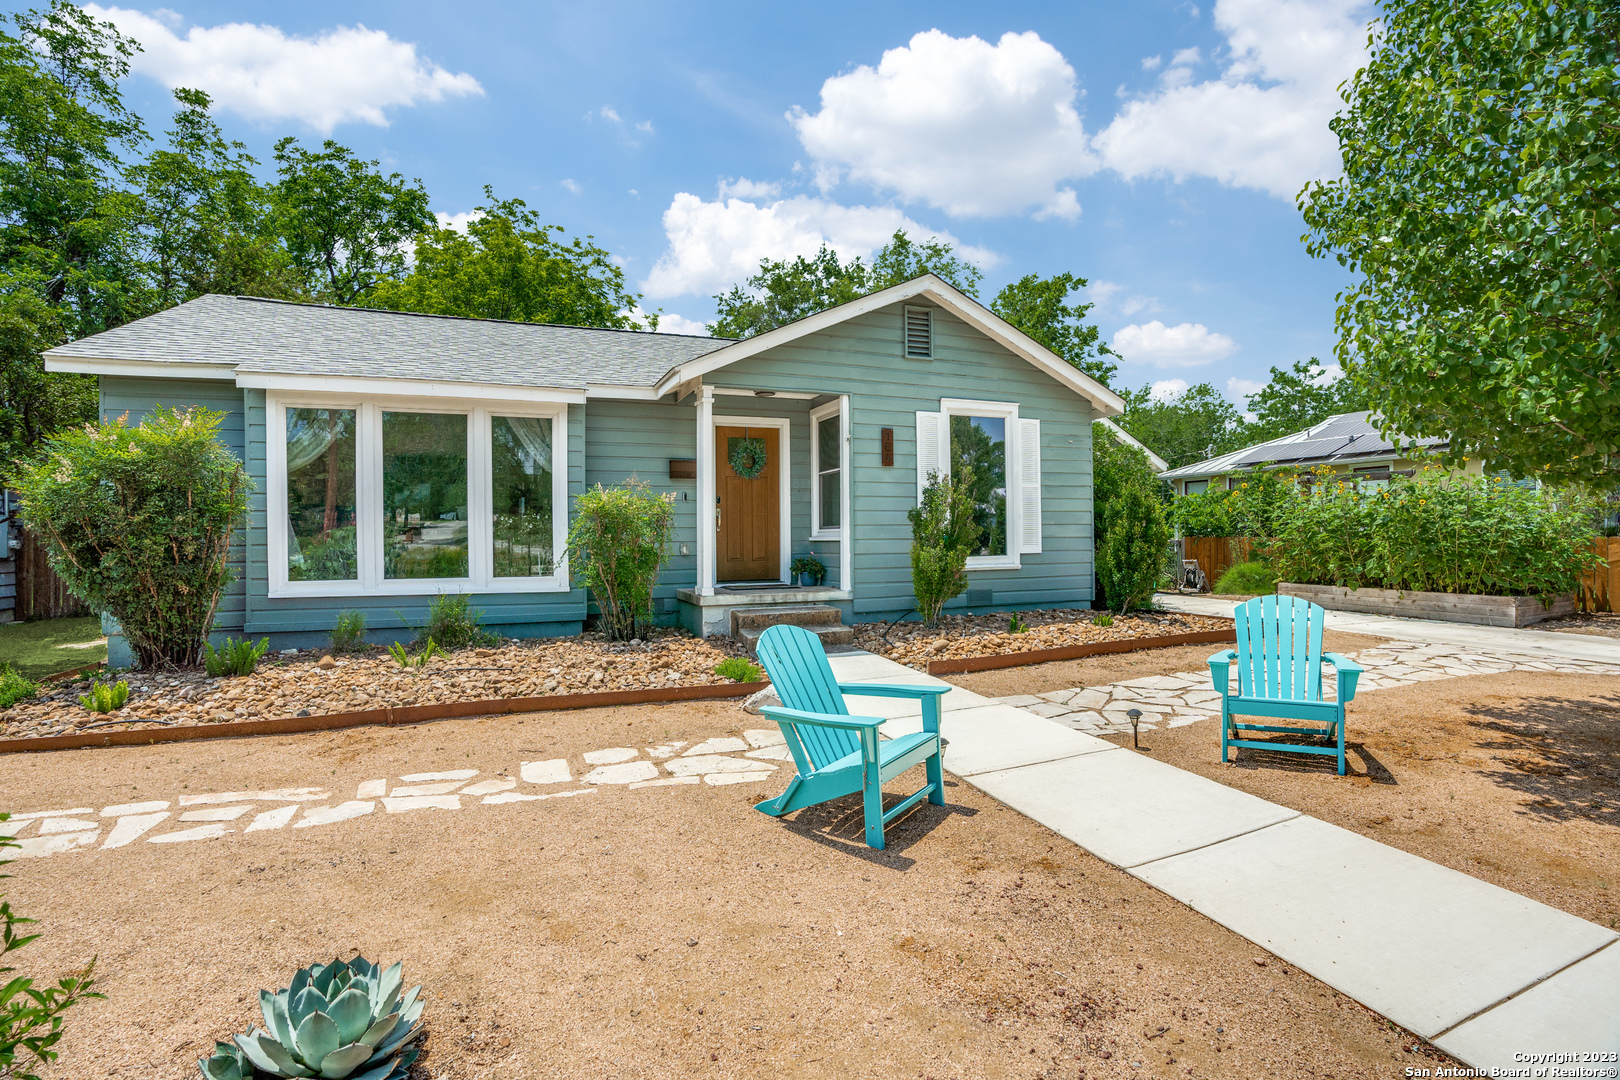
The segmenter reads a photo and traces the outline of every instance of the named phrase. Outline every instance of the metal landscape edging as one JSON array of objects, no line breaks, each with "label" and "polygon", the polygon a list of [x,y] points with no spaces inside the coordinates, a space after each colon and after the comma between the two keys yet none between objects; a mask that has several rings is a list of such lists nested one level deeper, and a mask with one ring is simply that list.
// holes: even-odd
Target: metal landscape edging
[{"label": "metal landscape edging", "polygon": [[1236,643],[1235,626],[1221,630],[1197,632],[1148,638],[1133,638],[995,655],[930,661],[927,670],[928,675],[934,676],[990,670],[1078,658],[1087,656],[1193,644]]},{"label": "metal landscape edging", "polygon": [[746,697],[770,685],[757,682],[597,692],[539,697],[488,699],[261,720],[135,729],[87,734],[62,735],[0,740],[0,754],[115,746],[129,746],[194,740],[302,733],[366,726],[396,726],[450,718],[698,700],[716,700]]}]

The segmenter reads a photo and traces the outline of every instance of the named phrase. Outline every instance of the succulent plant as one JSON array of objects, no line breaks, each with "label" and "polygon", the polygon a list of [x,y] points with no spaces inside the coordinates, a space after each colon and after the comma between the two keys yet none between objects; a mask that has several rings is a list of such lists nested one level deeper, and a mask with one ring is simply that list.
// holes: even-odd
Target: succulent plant
[{"label": "succulent plant", "polygon": [[400,962],[384,970],[360,957],[304,968],[295,974],[289,987],[274,993],[260,991],[261,1009],[267,1030],[253,1028],[228,1043],[218,1042],[212,1055],[197,1062],[205,1080],[252,1080],[257,1075],[284,1078],[320,1077],[326,1080],[403,1080],[420,1049],[409,1045],[423,1030],[417,1023],[423,1008],[418,985],[403,994]]}]

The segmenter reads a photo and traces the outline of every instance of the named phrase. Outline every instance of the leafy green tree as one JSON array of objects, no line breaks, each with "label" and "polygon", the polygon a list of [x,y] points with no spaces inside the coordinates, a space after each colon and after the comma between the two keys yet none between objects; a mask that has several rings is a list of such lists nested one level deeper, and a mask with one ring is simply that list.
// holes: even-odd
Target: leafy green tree
[{"label": "leafy green tree", "polygon": [[275,153],[279,177],[270,194],[276,232],[281,236],[294,266],[303,274],[306,289],[317,298],[338,305],[352,305],[382,281],[403,277],[408,266],[402,245],[436,224],[420,181],[406,182],[398,172],[383,176],[376,161],[362,161],[348,148],[328,139],[318,151],[303,148],[292,136],[276,142]]},{"label": "leafy green tree", "polygon": [[1296,362],[1288,372],[1272,366],[1270,382],[1258,392],[1246,397],[1249,410],[1256,418],[1242,426],[1240,436],[1245,444],[1263,442],[1304,430],[1334,415],[1363,411],[1370,407],[1365,391],[1347,376],[1330,382],[1324,381],[1325,370],[1314,357],[1307,361]]},{"label": "leafy green tree", "polygon": [[610,489],[600,484],[576,497],[567,548],[574,575],[584,581],[601,612],[601,626],[609,640],[630,640],[653,621],[653,596],[660,571],[667,561],[674,527],[673,493],[656,493],[647,484],[633,478],[622,485]]},{"label": "leafy green tree", "polygon": [[786,260],[762,260],[758,272],[726,294],[716,295],[717,319],[708,328],[715,337],[747,338],[927,273],[935,274],[967,294],[976,297],[982,272],[955,256],[950,245],[935,239],[917,245],[903,230],[897,230],[890,242],[874,254],[869,264],[857,256],[843,263],[834,251],[823,244],[815,257]]},{"label": "leafy green tree", "polygon": [[485,203],[463,233],[449,228],[433,228],[417,236],[413,271],[399,280],[383,280],[364,297],[368,305],[398,310],[458,316],[627,329],[657,329],[657,315],[646,316],[645,324],[632,316],[641,297],[628,290],[622,269],[589,237],[565,242],[562,227],[543,225],[521,199],[498,200],[487,186]]},{"label": "leafy green tree", "polygon": [[1312,255],[1333,256],[1357,277],[1337,308],[1338,357],[1369,393],[1390,429],[1407,435],[1448,437],[1448,462],[1477,457],[1522,475],[1613,486],[1620,477],[1620,68],[1620,6],[1605,0],[1384,0],[1373,56],[1343,92],[1347,107],[1332,123],[1345,161],[1342,178],[1310,184],[1300,195]]},{"label": "leafy green tree", "polygon": [[1149,386],[1121,393],[1128,407],[1117,423],[1161,458],[1173,469],[1202,460],[1247,444],[1242,432],[1242,419],[1236,408],[1208,382],[1197,384],[1178,394],[1155,398]]},{"label": "leafy green tree", "polygon": [[98,403],[97,382],[93,376],[45,372],[40,353],[67,340],[62,321],[63,310],[48,305],[33,288],[23,287],[7,291],[0,287],[0,482],[9,483],[20,459],[27,457],[46,437],[57,430],[94,420]]},{"label": "leafy green tree", "polygon": [[907,511],[913,534],[910,555],[916,609],[926,627],[936,626],[944,604],[967,590],[966,561],[978,543],[983,530],[975,519],[976,507],[972,492],[974,477],[971,469],[964,468],[947,477],[930,474],[919,505]]},{"label": "leafy green tree", "polygon": [[991,302],[990,308],[997,315],[1086,374],[1107,386],[1118,368],[1106,358],[1115,355],[1100,338],[1099,327],[1085,323],[1085,319],[1093,305],[1084,303],[1069,305],[1067,301],[1071,294],[1087,286],[1088,281],[1067,272],[1046,279],[1032,273],[1004,287]]},{"label": "leafy green tree", "polygon": [[1110,609],[1126,614],[1134,607],[1149,606],[1154,591],[1163,577],[1169,556],[1171,534],[1162,503],[1137,485],[1127,485],[1108,504],[1109,527],[1097,551],[1098,575],[1102,582]]},{"label": "leafy green tree", "polygon": [[[1118,505],[1117,498],[1127,487],[1136,488],[1163,502],[1168,498],[1168,485],[1157,477],[1155,470],[1141,449],[1121,441],[1105,424],[1093,423],[1093,468],[1092,491],[1094,553],[1100,551],[1110,526],[1110,512]],[[1096,577],[1097,591],[1094,604],[1108,607],[1108,595],[1100,573]]]}]

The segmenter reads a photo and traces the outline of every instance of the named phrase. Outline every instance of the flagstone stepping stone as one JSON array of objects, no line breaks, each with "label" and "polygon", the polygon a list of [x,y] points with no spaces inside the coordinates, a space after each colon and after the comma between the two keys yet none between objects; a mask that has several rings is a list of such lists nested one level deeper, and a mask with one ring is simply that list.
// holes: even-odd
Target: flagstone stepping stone
[{"label": "flagstone stepping stone", "polygon": [[149,843],[174,843],[208,839],[216,839],[234,831],[222,823],[212,823],[181,831],[147,838]]},{"label": "flagstone stepping stone", "polygon": [[638,757],[639,751],[634,748],[618,747],[586,752],[582,756],[585,762],[592,765],[607,765],[626,761]]},{"label": "flagstone stepping stone", "polygon": [[248,811],[252,809],[251,804],[185,812],[180,815],[179,821],[186,822],[233,821]]},{"label": "flagstone stepping stone", "polygon": [[629,786],[629,790],[636,790],[655,787],[660,787],[697,784],[701,782],[701,777],[695,775],[664,778],[633,783]]},{"label": "flagstone stepping stone", "polygon": [[356,799],[368,799],[381,797],[387,793],[388,783],[387,779],[376,779],[363,782],[357,786]]},{"label": "flagstone stepping stone", "polygon": [[245,791],[190,795],[184,795],[179,798],[179,805],[184,806],[225,804],[264,801],[289,801],[293,802],[318,801],[329,797],[330,793],[324,788],[309,788],[281,789],[263,791]]},{"label": "flagstone stepping stone", "polygon": [[304,816],[293,824],[294,828],[308,827],[333,823],[372,813],[375,808],[374,801],[349,801],[333,806],[311,807],[305,808]]},{"label": "flagstone stepping stone", "polygon": [[769,778],[770,772],[747,772],[745,773],[734,773],[708,774],[703,777],[704,782],[710,785],[717,786],[763,781]]},{"label": "flagstone stepping stone", "polygon": [[744,756],[751,759],[781,761],[791,760],[791,754],[784,743],[783,745],[767,747],[747,752]]},{"label": "flagstone stepping stone", "polygon": [[585,788],[545,794],[531,795],[518,792],[509,792],[485,797],[482,801],[485,805],[497,805],[516,802],[525,802],[561,798],[587,794],[593,794],[597,792],[598,788]]},{"label": "flagstone stepping stone", "polygon": [[93,807],[23,813],[15,813],[11,815],[11,821],[28,821],[37,819],[77,815],[88,815],[96,813]]},{"label": "flagstone stepping stone", "polygon": [[278,808],[258,814],[253,820],[243,831],[250,832],[279,829],[285,826],[299,810],[299,806],[293,805]]},{"label": "flagstone stepping stone", "polygon": [[100,812],[100,817],[121,817],[129,815],[145,815],[158,811],[167,810],[172,804],[168,801],[150,801],[137,803],[118,804],[104,808]]},{"label": "flagstone stepping stone", "polygon": [[693,747],[682,754],[682,758],[704,755],[729,753],[743,751],[749,749],[749,745],[741,739],[730,737],[718,737],[709,739]]},{"label": "flagstone stepping stone", "polygon": [[[170,816],[166,811],[157,813],[139,814],[120,817],[102,845],[102,851],[125,846],[146,833]],[[291,811],[296,811],[297,807],[287,807]],[[129,804],[133,805],[153,805],[151,804]],[[160,803],[161,807],[168,803]]]},{"label": "flagstone stepping stone", "polygon": [[452,780],[465,781],[477,776],[479,769],[466,769],[437,772],[428,772],[403,775],[399,779],[407,783],[413,783]]},{"label": "flagstone stepping stone", "polygon": [[498,778],[478,782],[463,789],[460,794],[471,796],[483,796],[514,788],[517,784],[517,780],[510,778]]},{"label": "flagstone stepping stone", "polygon": [[761,748],[785,745],[785,740],[779,728],[769,729],[749,729],[742,732],[745,739],[752,747]]},{"label": "flagstone stepping stone", "polygon": [[457,810],[462,809],[459,795],[434,794],[397,797],[384,797],[382,801],[387,813],[400,813],[424,809]]},{"label": "flagstone stepping stone", "polygon": [[606,784],[629,784],[634,782],[652,779],[658,776],[658,766],[649,761],[633,761],[620,764],[605,765],[593,770],[581,779],[582,783],[599,785]]},{"label": "flagstone stepping stone", "polygon": [[21,841],[16,849],[7,849],[7,858],[19,858],[42,857],[86,847],[94,843],[99,835],[99,830],[93,832],[82,832],[41,836]]},{"label": "flagstone stepping stone", "polygon": [[569,782],[572,778],[566,758],[520,763],[520,777],[524,782],[534,784],[547,784]]},{"label": "flagstone stepping stone", "polygon": [[683,740],[654,747],[647,748],[648,755],[654,759],[661,760],[671,757],[687,744]]},{"label": "flagstone stepping stone", "polygon": [[707,774],[718,774],[774,771],[776,767],[759,761],[752,761],[717,755],[707,755],[698,757],[683,757],[672,760],[666,766],[672,774],[677,776]]},{"label": "flagstone stepping stone", "polygon": [[100,823],[94,820],[87,820],[71,817],[55,817],[42,820],[39,829],[40,835],[49,835],[80,832],[99,829]]},{"label": "flagstone stepping stone", "polygon": [[436,796],[448,794],[463,786],[465,781],[458,780],[445,782],[396,786],[390,794],[396,797],[429,796]]}]

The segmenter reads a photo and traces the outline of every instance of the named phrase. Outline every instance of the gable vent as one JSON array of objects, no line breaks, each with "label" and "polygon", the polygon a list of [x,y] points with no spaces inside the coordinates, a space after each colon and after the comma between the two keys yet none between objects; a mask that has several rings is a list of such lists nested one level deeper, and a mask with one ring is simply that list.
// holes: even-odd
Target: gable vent
[{"label": "gable vent", "polygon": [[932,310],[928,308],[919,308],[907,307],[904,311],[904,339],[905,356],[909,358],[932,359]]}]

